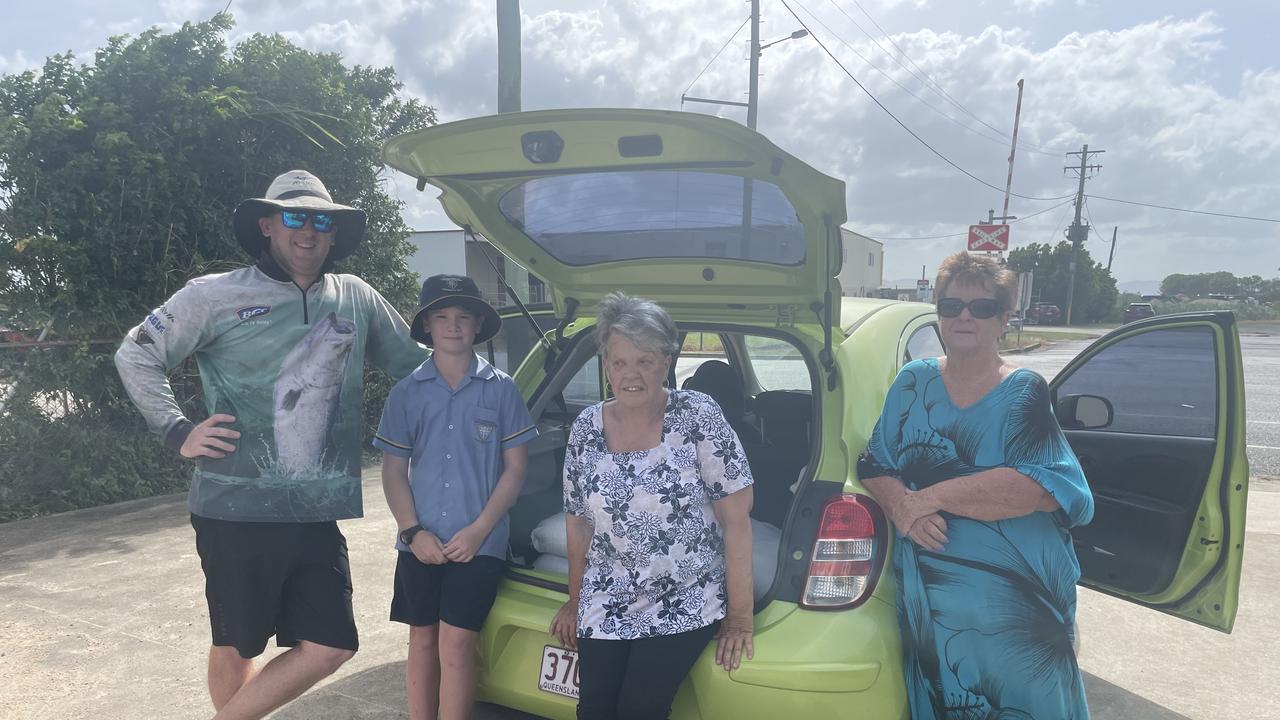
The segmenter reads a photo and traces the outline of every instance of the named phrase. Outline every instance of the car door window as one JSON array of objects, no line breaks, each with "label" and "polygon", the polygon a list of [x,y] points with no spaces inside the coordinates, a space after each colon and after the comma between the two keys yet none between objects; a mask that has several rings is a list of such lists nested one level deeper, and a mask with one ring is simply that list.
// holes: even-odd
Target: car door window
[{"label": "car door window", "polygon": [[911,336],[904,351],[903,365],[917,359],[939,357],[945,353],[936,324],[931,323],[917,329]]},{"label": "car door window", "polygon": [[808,367],[799,350],[789,342],[780,339],[756,335],[746,335],[743,340],[750,363],[761,391],[776,390],[786,390],[812,392],[812,383]]},{"label": "car door window", "polygon": [[1207,328],[1169,328],[1145,333],[1123,339],[1099,352],[1072,373],[1058,389],[1058,398],[1074,395],[1090,395],[1104,398],[1111,404],[1114,415],[1111,423],[1101,430],[1106,432],[1151,434],[1195,438],[1212,438],[1217,434],[1217,372],[1214,334]]},{"label": "car door window", "polygon": [[691,331],[684,335],[680,353],[675,362],[674,371],[677,387],[683,388],[688,380],[701,365],[709,361],[717,361],[732,365],[724,346],[724,339],[719,333]]},{"label": "car door window", "polygon": [[[499,332],[481,348],[477,348],[493,365],[509,375],[513,375],[538,340],[538,336],[526,317],[516,308],[504,308],[498,311],[504,319]],[[558,319],[548,311],[532,311],[534,319],[543,333],[556,327]]]},{"label": "car door window", "polygon": [[575,374],[564,389],[563,394],[564,399],[567,404],[581,408],[597,403],[604,399],[601,388],[601,362],[598,355],[593,355]]}]

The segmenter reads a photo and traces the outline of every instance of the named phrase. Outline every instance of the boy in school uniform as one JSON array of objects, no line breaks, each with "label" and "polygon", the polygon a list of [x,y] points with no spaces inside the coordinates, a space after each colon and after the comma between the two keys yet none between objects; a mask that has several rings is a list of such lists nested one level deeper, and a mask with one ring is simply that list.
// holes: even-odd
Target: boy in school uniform
[{"label": "boy in school uniform", "polygon": [[538,433],[514,381],[474,352],[474,346],[488,341],[500,330],[501,317],[482,297],[473,279],[465,276],[435,275],[425,281],[410,335],[434,350],[431,356],[390,391],[373,445],[383,451],[382,478],[385,497],[400,530],[391,619],[411,626],[406,679],[411,720],[470,718],[476,687],[476,656],[479,632],[493,603],[504,570],[508,539],[507,512],[518,497],[527,466],[527,444]]}]

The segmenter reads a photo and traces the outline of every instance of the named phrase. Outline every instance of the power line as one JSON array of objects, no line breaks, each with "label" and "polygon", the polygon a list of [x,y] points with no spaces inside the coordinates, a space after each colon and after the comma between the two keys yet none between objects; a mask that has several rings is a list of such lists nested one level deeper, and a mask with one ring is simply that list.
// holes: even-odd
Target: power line
[{"label": "power line", "polygon": [[[954,99],[940,84],[935,81],[893,40],[891,35],[881,27],[872,15],[856,0],[851,0],[854,4],[871,22],[897,51],[919,71],[926,81],[926,85],[932,85],[935,90],[963,112],[976,120],[1006,137],[1006,134],[988,124],[980,117]],[[1047,148],[1031,143],[1024,143],[1029,147],[1046,154],[1062,154],[1061,151],[1053,151]]]},{"label": "power line", "polygon": [[687,87],[682,95],[686,94],[692,87],[702,76],[706,71],[733,41],[751,19],[749,15],[732,35],[721,47],[702,69]]},{"label": "power line", "polygon": [[[868,236],[875,240],[886,241],[898,241],[919,240],[942,239],[967,236],[968,232],[942,235],[930,236],[890,237],[882,237]],[[1017,219],[1009,223],[1010,225],[1025,221],[1040,215],[1070,204],[1071,200],[1069,199],[1058,204]]]},{"label": "power line", "polygon": [[1070,198],[1056,205],[1043,209],[1031,214],[1013,221],[1011,224],[1015,224],[1051,211],[1063,206],[1070,204]]},{"label": "power line", "polygon": [[[884,112],[914,139],[943,161],[966,176],[984,186],[999,191],[1005,190],[983,180],[959,165],[928,143],[894,114],[867,88],[852,73],[831,51],[800,17],[786,0],[779,0],[793,17],[813,38],[827,56],[832,61]],[[1280,223],[1280,219],[1274,218],[1189,209],[1159,204],[1128,200],[1097,195],[1080,193],[1081,199],[1092,198],[1106,201],[1178,212],[1261,222]],[[943,239],[962,236],[967,233],[957,233],[936,236],[894,237],[873,238],[879,240],[910,240]],[[1052,197],[1036,197],[1010,192],[1012,196],[1028,200],[1049,202],[1073,198],[1075,194]],[[825,27],[827,27],[811,10],[794,0],[799,5],[812,17]],[[1060,208],[1061,204],[1048,209]],[[1036,213],[1025,218],[1034,217]]]},{"label": "power line", "polygon": [[1084,197],[1106,201],[1173,211],[1187,213],[1253,221],[1275,223],[1280,223],[1280,219],[1200,210],[1196,210],[1144,202],[1127,200],[1089,194]]},{"label": "power line", "polygon": [[929,236],[914,236],[892,237],[887,237],[867,236],[874,240],[881,241],[906,241],[923,240],[944,239],[967,236],[967,231],[962,233],[957,233]]},{"label": "power line", "polygon": [[[963,112],[987,127],[1003,136],[1008,135],[984,121],[953,98],[921,68],[875,19],[858,0],[850,0],[883,36],[919,73],[919,76],[903,65],[842,8],[833,0],[827,0],[875,43],[882,50],[927,87],[934,90]],[[1096,195],[1084,195],[1085,198],[1093,197],[1100,200],[1186,213],[1262,222],[1280,223],[1280,219],[1182,208],[1158,204],[1127,200]],[[1029,147],[1040,147],[1027,142]],[[1043,154],[1059,154],[1049,152]]]},{"label": "power line", "polygon": [[[1003,193],[1005,189],[985,181],[960,166],[939,151],[922,138],[895,115],[849,71],[821,40],[817,37],[791,7],[787,0],[780,0],[784,6],[804,29],[809,31],[811,35],[828,57],[839,66],[842,71],[883,111],[916,140],[949,165],[980,184]],[[1017,193],[1011,193],[1013,196],[1028,200],[1050,202],[1074,196],[1068,195],[1052,197],[1037,197],[1024,195]]]},{"label": "power line", "polygon": [[[1055,228],[1052,233],[1047,243],[1052,247],[1059,236],[1064,226],[1068,211],[1064,211],[1059,217],[1055,224]],[[1071,200],[1063,203],[1059,207],[1063,205],[1071,205]]]},{"label": "power line", "polygon": [[[1005,148],[1009,142],[1007,134],[1004,139],[992,137],[964,123],[918,95],[912,90],[882,69],[860,52],[812,11],[805,7],[806,12],[831,35],[861,60],[904,92],[945,119],[974,134],[986,140]],[[835,0],[829,0],[833,5]]]},{"label": "power line", "polygon": [[[875,20],[866,9],[855,0],[853,2],[904,58],[914,66],[918,72],[914,71],[899,60],[896,55],[884,47],[873,34],[868,31],[834,0],[827,0],[834,7],[865,35],[883,52],[900,67],[920,82],[925,88],[934,92],[962,112],[1002,137],[1001,143],[1005,144],[1012,139],[1010,134],[991,125],[957,101],[948,93],[921,68],[907,54]],[[1020,146],[1028,151],[1051,156],[1061,155],[1061,152],[1049,150],[1033,143],[1023,142]],[[987,137],[974,130],[979,136]],[[957,121],[961,126],[970,129]]]}]

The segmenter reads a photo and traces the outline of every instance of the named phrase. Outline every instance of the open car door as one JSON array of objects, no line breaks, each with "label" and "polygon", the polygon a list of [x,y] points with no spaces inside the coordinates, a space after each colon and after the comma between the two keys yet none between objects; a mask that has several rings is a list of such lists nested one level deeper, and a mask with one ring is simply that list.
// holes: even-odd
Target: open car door
[{"label": "open car door", "polygon": [[1232,312],[1165,315],[1130,324],[1101,338],[1067,366],[1051,384],[1056,414],[1085,472],[1097,508],[1092,523],[1072,530],[1085,586],[1228,633],[1236,616],[1243,549],[1248,473],[1245,445],[1244,385],[1237,325]]}]

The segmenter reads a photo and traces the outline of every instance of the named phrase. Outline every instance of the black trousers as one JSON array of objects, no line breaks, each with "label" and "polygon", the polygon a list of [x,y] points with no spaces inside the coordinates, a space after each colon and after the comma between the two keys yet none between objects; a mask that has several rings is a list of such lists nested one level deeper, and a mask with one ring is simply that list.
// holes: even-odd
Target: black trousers
[{"label": "black trousers", "polygon": [[719,626],[717,622],[708,626],[684,633],[631,640],[578,638],[580,695],[577,710],[577,720],[667,720],[675,694],[695,661],[715,635]]}]

